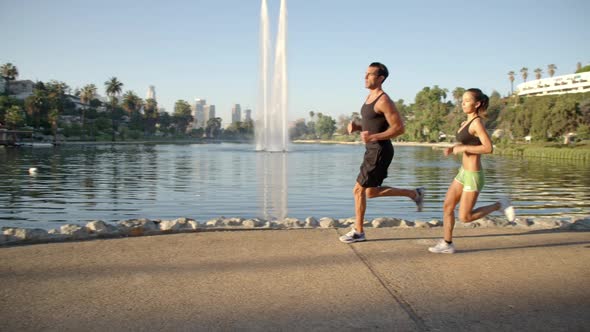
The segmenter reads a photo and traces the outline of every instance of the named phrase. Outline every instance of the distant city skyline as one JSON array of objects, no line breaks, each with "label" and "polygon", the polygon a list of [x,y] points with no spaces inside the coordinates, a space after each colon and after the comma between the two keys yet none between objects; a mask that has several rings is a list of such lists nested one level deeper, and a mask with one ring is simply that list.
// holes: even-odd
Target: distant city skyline
[{"label": "distant city skyline", "polygon": [[[314,3],[290,0],[287,4],[288,18],[288,35],[289,121],[309,117],[309,111],[320,112],[335,118],[357,112],[366,96],[364,73],[369,62],[379,61],[387,65],[391,73],[383,87],[394,100],[403,99],[409,104],[423,87],[438,85],[451,91],[456,87],[478,87],[488,94],[495,89],[503,96],[510,92],[509,71],[516,72],[514,86],[522,82],[520,68],[527,67],[531,75],[537,67],[543,70],[543,77],[547,77],[547,65],[556,64],[555,76],[574,73],[577,63],[590,64],[590,43],[586,42],[589,25],[584,15],[590,11],[590,2],[581,0],[550,1],[546,0],[496,1],[482,5],[457,0],[395,3],[387,0],[375,0],[370,3],[348,0],[327,0]],[[60,80],[74,89],[93,83],[104,96],[104,82],[114,76],[124,84],[123,92],[131,90],[144,97],[150,85],[156,88],[158,105],[172,114],[176,101],[184,100],[192,105],[195,98],[206,98],[215,108],[224,125],[230,123],[232,106],[238,102],[243,109],[251,109],[254,119],[258,108],[259,27],[260,1],[224,0],[201,2],[174,0],[165,3],[154,1],[117,1],[85,2],[28,0],[19,2],[0,1],[0,29],[8,35],[0,47],[0,64],[11,62],[20,70],[19,79],[41,81]],[[276,27],[279,0],[268,0],[271,26]]]}]

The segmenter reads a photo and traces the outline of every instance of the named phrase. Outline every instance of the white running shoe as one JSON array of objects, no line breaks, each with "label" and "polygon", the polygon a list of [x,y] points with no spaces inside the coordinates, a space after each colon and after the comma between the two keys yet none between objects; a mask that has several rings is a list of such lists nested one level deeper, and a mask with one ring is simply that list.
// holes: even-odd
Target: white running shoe
[{"label": "white running shoe", "polygon": [[511,202],[507,197],[503,197],[498,201],[500,204],[500,210],[502,210],[506,217],[508,221],[513,222],[514,222],[515,218],[515,211],[513,206]]},{"label": "white running shoe", "polygon": [[353,226],[351,230],[346,234],[340,237],[339,239],[341,242],[348,243],[352,243],[357,242],[366,241],[365,234],[364,232],[362,233],[357,232]]},{"label": "white running shoe", "polygon": [[425,188],[423,187],[419,187],[415,189],[416,193],[416,197],[414,200],[416,204],[417,208],[417,212],[422,212],[424,203],[425,193]]},{"label": "white running shoe", "polygon": [[433,253],[441,253],[452,254],[455,252],[455,248],[453,243],[449,244],[443,239],[442,239],[433,247],[429,247],[429,251]]}]

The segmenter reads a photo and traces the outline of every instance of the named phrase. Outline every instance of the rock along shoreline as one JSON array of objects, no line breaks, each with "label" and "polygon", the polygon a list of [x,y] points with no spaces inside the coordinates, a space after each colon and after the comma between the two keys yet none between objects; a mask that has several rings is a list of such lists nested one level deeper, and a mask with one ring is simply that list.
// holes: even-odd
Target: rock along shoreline
[{"label": "rock along shoreline", "polygon": [[[229,218],[221,217],[202,222],[189,218],[182,217],[171,220],[151,220],[147,218],[123,220],[116,223],[108,223],[100,220],[90,221],[86,225],[66,224],[57,229],[48,230],[37,228],[2,227],[2,232],[0,236],[0,246],[5,246],[98,239],[111,238],[144,236],[179,233],[211,231],[246,230],[262,230],[269,229],[274,230],[347,228],[354,224],[354,217],[343,219],[337,219],[326,217],[318,219],[311,217],[302,220],[294,218],[286,218],[282,220],[266,220],[258,218],[247,219],[241,218]],[[510,222],[502,217],[490,216],[468,223],[457,222],[455,226],[459,228],[498,227],[506,227],[527,230],[590,230],[590,215],[583,216],[552,218],[543,217],[535,218],[517,218],[514,222]],[[381,228],[385,227],[405,229],[441,227],[443,222],[437,219],[426,221],[410,221],[402,219],[386,217],[382,217],[364,221],[364,226],[370,228]]]}]

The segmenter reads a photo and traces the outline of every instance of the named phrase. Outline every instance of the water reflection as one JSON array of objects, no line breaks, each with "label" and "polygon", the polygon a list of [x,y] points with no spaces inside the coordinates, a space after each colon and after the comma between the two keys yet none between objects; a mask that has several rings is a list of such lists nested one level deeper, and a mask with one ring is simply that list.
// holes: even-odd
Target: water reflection
[{"label": "water reflection", "polygon": [[[280,219],[286,216],[303,219],[307,216],[345,218],[354,216],[353,188],[365,147],[338,145],[297,145],[295,150],[288,153],[255,152],[252,145],[224,144],[202,145],[131,145],[67,146],[56,149],[0,149],[0,226],[53,227],[61,223],[80,223],[96,219],[114,222],[122,219],[148,217],[165,219],[185,216],[204,221],[221,216],[258,217]],[[487,184],[477,203],[483,205],[494,201],[503,195],[511,195],[521,216],[581,215],[590,213],[590,162],[486,156],[483,161]],[[442,151],[421,147],[395,147],[395,156],[384,185],[407,188],[425,185],[428,191],[424,213],[417,213],[411,200],[400,198],[381,198],[368,201],[367,219],[383,216],[424,220],[441,219],[444,195],[460,166],[460,157],[443,157]],[[29,167],[39,168],[36,177],[28,174]]]},{"label": "water reflection", "polygon": [[256,169],[257,171],[258,187],[259,191],[258,195],[261,211],[261,215],[266,219],[283,219],[287,216],[288,212],[287,204],[288,200],[287,167],[287,157],[288,153],[284,152],[265,152],[261,151],[256,153],[257,165]]}]

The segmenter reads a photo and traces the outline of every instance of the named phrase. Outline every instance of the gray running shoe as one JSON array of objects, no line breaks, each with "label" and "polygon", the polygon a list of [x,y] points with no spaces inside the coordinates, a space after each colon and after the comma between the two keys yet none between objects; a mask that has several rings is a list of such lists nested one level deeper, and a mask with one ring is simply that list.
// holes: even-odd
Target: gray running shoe
[{"label": "gray running shoe", "polygon": [[356,228],[352,227],[351,231],[350,231],[344,235],[339,238],[340,241],[346,243],[350,243],[366,241],[365,235],[364,231],[363,233],[359,233],[354,229]]},{"label": "gray running shoe", "polygon": [[416,197],[414,200],[416,204],[417,208],[417,212],[422,212],[424,203],[425,193],[425,188],[423,187],[419,187],[415,189],[416,193]]},{"label": "gray running shoe", "polygon": [[441,253],[452,254],[456,251],[455,250],[454,244],[449,244],[443,239],[436,244],[436,246],[431,247],[430,246],[428,250],[433,253]]}]

